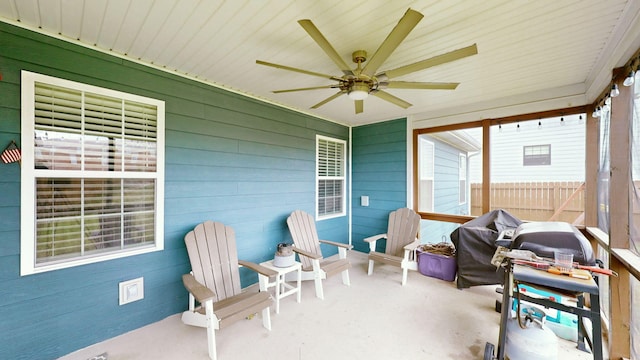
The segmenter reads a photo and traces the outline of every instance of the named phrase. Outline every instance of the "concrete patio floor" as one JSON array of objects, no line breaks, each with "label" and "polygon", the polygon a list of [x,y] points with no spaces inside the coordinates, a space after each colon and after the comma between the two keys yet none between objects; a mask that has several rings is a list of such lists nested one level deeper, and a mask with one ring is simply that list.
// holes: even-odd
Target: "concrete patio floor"
[{"label": "concrete patio floor", "polygon": [[[216,333],[219,360],[244,360],[265,359],[272,360],[413,359],[482,359],[486,342],[497,344],[499,328],[499,314],[494,311],[495,300],[500,297],[495,291],[496,286],[479,286],[461,290],[456,288],[455,283],[424,276],[418,272],[410,272],[406,287],[400,286],[401,274],[398,268],[377,264],[373,276],[366,276],[367,255],[352,250],[348,256],[353,266],[350,271],[351,287],[343,286],[340,275],[324,280],[325,300],[316,299],[313,282],[302,282],[302,303],[296,303],[295,295],[282,299],[278,315],[272,306],[272,332],[263,328],[260,316],[236,323]],[[106,352],[109,360],[166,359],[207,359],[206,329],[193,327],[182,324],[179,313],[158,322],[66,355],[61,360],[86,360]],[[559,339],[559,359],[567,360],[592,359],[590,354],[577,350],[574,343]]]}]

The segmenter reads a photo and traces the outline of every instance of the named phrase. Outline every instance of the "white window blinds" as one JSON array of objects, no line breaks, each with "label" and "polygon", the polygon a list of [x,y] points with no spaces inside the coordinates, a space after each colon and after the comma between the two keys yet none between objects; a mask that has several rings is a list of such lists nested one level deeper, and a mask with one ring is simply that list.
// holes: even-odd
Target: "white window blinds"
[{"label": "white window blinds", "polygon": [[346,144],[344,141],[318,136],[316,141],[317,159],[317,217],[320,218],[334,216],[339,216],[345,214],[345,188],[346,156],[345,152]]},{"label": "white window blinds", "polygon": [[[25,102],[33,111],[33,116],[22,120],[29,122],[23,130],[23,148],[33,152],[33,160],[23,172],[34,186],[31,191],[35,206],[29,219],[24,219],[23,231],[31,228],[35,238],[30,246],[23,244],[27,249],[32,247],[31,270],[23,268],[23,273],[37,272],[51,265],[57,268],[109,258],[126,256],[130,250],[143,249],[157,250],[162,248],[161,227],[158,215],[162,213],[163,163],[163,130],[164,102],[30,73],[23,72],[30,90],[22,93],[32,97]],[[31,88],[27,82],[32,79]]]}]

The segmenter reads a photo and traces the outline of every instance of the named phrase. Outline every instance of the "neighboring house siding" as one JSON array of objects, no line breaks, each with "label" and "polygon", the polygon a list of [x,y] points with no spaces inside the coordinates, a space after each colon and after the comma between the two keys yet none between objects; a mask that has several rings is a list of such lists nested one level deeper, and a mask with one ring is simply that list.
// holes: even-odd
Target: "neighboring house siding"
[{"label": "neighboring house siding", "polygon": [[[574,123],[561,126],[559,120],[553,119],[556,121],[546,120],[539,129],[536,121],[522,122],[520,131],[516,132],[512,125],[504,125],[502,131],[497,131],[496,126],[492,127],[491,137],[492,141],[491,178],[493,183],[519,182],[525,179],[530,182],[539,181],[584,181],[585,167],[585,125]],[[551,155],[551,165],[523,166],[523,146],[545,145],[550,143]],[[477,183],[481,181],[481,170],[478,163],[473,169],[471,181]]]},{"label": "neighboring house siding", "polygon": [[[162,100],[166,103],[165,250],[158,252],[23,277],[19,276],[20,240],[20,168],[18,164],[0,164],[0,315],[0,359],[51,359],[186,310],[187,294],[180,277],[190,269],[183,241],[184,235],[200,222],[211,219],[231,225],[236,230],[239,258],[258,262],[272,258],[278,242],[290,240],[285,220],[291,211],[299,209],[315,213],[315,134],[347,140],[349,128],[268,104],[6,24],[0,22],[0,148],[20,138],[20,73],[22,69]],[[145,285],[144,300],[118,307],[118,282],[143,276]],[[320,237],[342,242],[348,241],[347,216],[317,223]],[[242,279],[245,286],[257,281],[257,276],[243,270]]]},{"label": "neighboring house siding", "polygon": [[[434,165],[435,172],[434,179],[434,212],[439,213],[462,215],[468,215],[467,204],[459,204],[459,158],[460,150],[435,138],[428,139],[435,144]],[[423,243],[427,242],[431,243],[438,242],[449,239],[449,235],[457,226],[457,224],[444,222],[428,221],[423,220],[421,225],[420,238]]]},{"label": "neighboring house siding", "polygon": [[459,155],[461,151],[447,144],[435,139],[431,139],[435,144],[435,163],[434,167],[435,171],[434,192],[434,212],[441,213],[461,215],[468,215],[466,212],[466,204],[459,204]]},{"label": "neighboring house siding", "polygon": [[[355,249],[360,251],[369,252],[369,246],[362,240],[370,236],[387,232],[388,214],[392,211],[407,206],[407,131],[405,118],[386,122],[356,127],[352,131],[353,155],[352,240]],[[360,206],[360,199],[363,195],[369,197],[369,207]]]}]

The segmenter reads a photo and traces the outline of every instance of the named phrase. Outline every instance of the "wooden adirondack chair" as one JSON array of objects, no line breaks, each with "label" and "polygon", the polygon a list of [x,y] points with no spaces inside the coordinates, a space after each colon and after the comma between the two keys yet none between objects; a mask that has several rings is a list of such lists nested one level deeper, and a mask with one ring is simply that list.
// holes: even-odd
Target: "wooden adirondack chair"
[{"label": "wooden adirondack chair", "polygon": [[[370,245],[368,275],[373,274],[374,262],[377,261],[400,267],[403,271],[402,278],[402,285],[406,285],[408,270],[417,270],[417,260],[415,254],[415,249],[421,244],[417,238],[420,221],[420,216],[412,210],[407,208],[402,208],[389,213],[388,228],[387,233],[373,236],[363,239]],[[385,253],[376,252],[376,241],[385,238],[386,238]]]},{"label": "wooden adirondack chair", "polygon": [[[239,266],[244,266],[268,277],[274,277],[276,272],[251,262],[238,260],[236,246],[234,229],[219,222],[208,221],[198,225],[184,237],[192,269],[192,273],[183,275],[183,282],[189,293],[189,310],[183,313],[182,320],[185,324],[207,328],[209,358],[217,360],[216,350],[215,331],[262,310],[263,326],[271,331],[270,312],[270,306],[273,300],[268,292],[243,292],[240,285]],[[196,307],[196,301],[201,305]]]},{"label": "wooden adirondack chair", "polygon": [[[302,264],[302,280],[315,280],[316,297],[324,300],[322,281],[324,279],[338,273],[342,273],[342,283],[350,287],[350,283],[348,269],[352,266],[347,258],[347,250],[353,249],[351,245],[325,240],[319,240],[317,233],[314,218],[309,214],[300,210],[296,210],[287,218],[287,223],[294,242],[293,250],[297,253]],[[338,260],[325,260],[320,249],[320,243],[327,244],[338,247],[339,256]]]}]

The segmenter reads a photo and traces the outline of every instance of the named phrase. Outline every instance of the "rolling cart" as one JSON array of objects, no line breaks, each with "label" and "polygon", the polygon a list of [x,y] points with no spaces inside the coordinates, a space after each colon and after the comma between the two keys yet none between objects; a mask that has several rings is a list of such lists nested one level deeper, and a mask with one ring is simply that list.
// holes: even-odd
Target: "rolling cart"
[{"label": "rolling cart", "polygon": [[[497,348],[491,343],[485,345],[484,360],[504,360],[508,334],[507,323],[511,315],[512,303],[514,299],[540,305],[546,308],[550,308],[577,315],[578,321],[578,337],[577,348],[588,352],[585,342],[586,339],[595,360],[603,360],[602,343],[602,337],[599,294],[597,283],[593,278],[588,279],[581,279],[568,276],[554,274],[522,265],[516,264],[509,258],[505,258],[501,266],[504,271],[504,286],[501,310],[499,338]],[[577,299],[577,306],[571,306],[544,298],[531,297],[519,291],[519,284],[528,285],[538,288],[545,288],[551,291],[573,296]],[[584,318],[590,318],[592,325],[592,336],[589,337],[583,323]],[[591,303],[589,308],[584,308],[584,293],[589,294]]]}]

